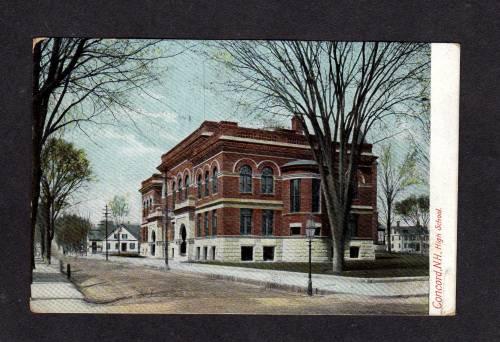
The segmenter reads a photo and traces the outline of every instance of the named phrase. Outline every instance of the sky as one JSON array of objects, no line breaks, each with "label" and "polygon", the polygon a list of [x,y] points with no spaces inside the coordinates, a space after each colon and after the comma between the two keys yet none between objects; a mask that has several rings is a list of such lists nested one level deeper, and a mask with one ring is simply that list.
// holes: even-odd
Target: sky
[{"label": "sky", "polygon": [[[141,220],[141,199],[139,191],[141,181],[147,178],[157,171],[161,156],[197,128],[205,120],[219,121],[224,120],[237,121],[241,126],[254,127],[263,126],[260,122],[242,112],[236,103],[235,97],[225,91],[221,81],[227,76],[221,68],[202,54],[192,51],[186,52],[160,61],[158,66],[162,71],[160,81],[147,87],[147,95],[143,93],[131,93],[129,99],[135,109],[134,113],[129,113],[134,119],[134,123],[125,119],[116,125],[102,125],[86,124],[80,129],[68,129],[64,134],[64,138],[74,143],[77,147],[85,150],[92,166],[95,178],[84,190],[75,195],[74,204],[69,210],[90,218],[93,223],[97,223],[102,219],[105,205],[116,195],[126,196],[130,206],[130,212],[126,221],[138,224]],[[408,147],[407,139],[401,134],[392,138],[398,154],[402,156]],[[179,45],[171,40],[162,43],[167,51],[179,49]],[[286,118],[285,125],[289,124]]]}]

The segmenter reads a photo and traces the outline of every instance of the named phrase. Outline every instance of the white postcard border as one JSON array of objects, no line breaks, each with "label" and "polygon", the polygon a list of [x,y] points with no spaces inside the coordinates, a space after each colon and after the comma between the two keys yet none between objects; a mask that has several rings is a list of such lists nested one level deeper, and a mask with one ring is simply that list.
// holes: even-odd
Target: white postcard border
[{"label": "white postcard border", "polygon": [[456,278],[457,234],[458,170],[459,124],[459,86],[460,64],[460,44],[432,43],[431,48],[431,135],[430,158],[430,230],[429,253],[430,263],[429,268],[429,315],[454,315],[456,311]]}]

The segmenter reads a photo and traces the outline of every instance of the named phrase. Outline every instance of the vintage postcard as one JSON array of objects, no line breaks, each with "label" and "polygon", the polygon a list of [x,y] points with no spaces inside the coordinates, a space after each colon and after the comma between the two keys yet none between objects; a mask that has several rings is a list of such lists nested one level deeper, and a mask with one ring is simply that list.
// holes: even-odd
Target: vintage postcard
[{"label": "vintage postcard", "polygon": [[460,48],[457,44],[395,42],[98,39],[42,37],[33,40],[33,116],[32,277],[30,307],[36,313],[240,314],[307,315],[455,315],[459,80]]}]

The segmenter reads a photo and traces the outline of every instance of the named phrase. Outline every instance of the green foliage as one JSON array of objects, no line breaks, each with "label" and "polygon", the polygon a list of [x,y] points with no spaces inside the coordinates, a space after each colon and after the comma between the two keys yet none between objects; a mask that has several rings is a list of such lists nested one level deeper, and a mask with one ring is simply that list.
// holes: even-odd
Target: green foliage
[{"label": "green foliage", "polygon": [[111,209],[111,214],[116,224],[123,224],[125,220],[129,213],[129,204],[127,198],[124,196],[115,195],[111,201],[109,203],[110,211]]},{"label": "green foliage", "polygon": [[65,215],[56,220],[55,224],[56,240],[57,244],[68,250],[76,251],[80,250],[81,246],[85,246],[86,242],[86,237],[92,226],[89,219],[81,217],[77,215],[73,214],[68,214],[70,215]]},{"label": "green foliage", "polygon": [[84,150],[75,148],[73,144],[62,139],[53,138],[48,140],[47,144],[42,152],[42,158],[41,162],[42,170],[42,193],[45,200],[52,208],[55,213],[58,213],[70,204],[69,200],[71,196],[88,182],[93,181],[93,173],[88,159]]},{"label": "green foliage", "polygon": [[403,219],[407,224],[411,225],[427,227],[429,220],[429,198],[427,195],[423,195],[419,196],[412,195],[407,198],[395,204],[395,213],[403,218]]}]

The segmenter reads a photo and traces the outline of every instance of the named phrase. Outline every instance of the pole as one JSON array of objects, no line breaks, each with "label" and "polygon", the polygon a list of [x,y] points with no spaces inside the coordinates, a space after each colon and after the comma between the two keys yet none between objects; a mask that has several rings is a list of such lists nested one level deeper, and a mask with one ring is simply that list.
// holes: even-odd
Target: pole
[{"label": "pole", "polygon": [[105,240],[106,246],[105,244],[106,250],[106,261],[108,261],[108,207],[106,203],[105,210]]},{"label": "pole", "polygon": [[167,177],[166,173],[164,173],[163,184],[162,194],[162,198],[164,201],[163,205],[164,213],[164,223],[163,221],[164,229],[164,242],[165,248],[164,252],[165,256],[165,270],[167,271],[169,270],[168,241],[168,215],[167,194]]},{"label": "pole", "polygon": [[312,296],[313,294],[312,284],[311,263],[311,247],[312,241],[310,237],[309,240],[309,273],[308,284],[308,288],[307,292],[309,296]]}]

